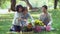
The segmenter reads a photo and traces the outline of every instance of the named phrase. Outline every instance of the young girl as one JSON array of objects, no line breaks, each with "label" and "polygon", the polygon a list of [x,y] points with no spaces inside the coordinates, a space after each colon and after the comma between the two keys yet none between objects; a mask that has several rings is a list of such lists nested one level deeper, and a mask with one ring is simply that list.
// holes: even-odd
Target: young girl
[{"label": "young girl", "polygon": [[23,12],[21,17],[23,20],[21,21],[25,21],[22,23],[26,22],[24,25],[27,26],[25,24],[29,23],[27,22],[29,18],[30,16],[31,22],[34,22],[34,19],[33,18],[28,11],[26,7],[24,7]]},{"label": "young girl", "polygon": [[23,6],[19,5],[17,5],[16,8],[16,12],[14,18],[11,29],[9,30],[15,32],[20,32],[21,28],[20,25],[21,27],[21,21],[20,23],[22,11],[23,10]]},{"label": "young girl", "polygon": [[52,22],[51,13],[50,15],[47,11],[48,7],[45,5],[43,6],[42,7],[42,13],[40,15],[39,21],[40,19],[44,24],[45,26],[43,27],[45,27],[49,26],[49,30],[51,30],[51,26]]},{"label": "young girl", "polygon": [[26,7],[24,7],[22,15],[21,19],[22,17],[22,19],[21,23],[23,27],[28,25],[28,20],[30,16],[31,22],[32,24],[34,21],[34,20],[28,11]]}]

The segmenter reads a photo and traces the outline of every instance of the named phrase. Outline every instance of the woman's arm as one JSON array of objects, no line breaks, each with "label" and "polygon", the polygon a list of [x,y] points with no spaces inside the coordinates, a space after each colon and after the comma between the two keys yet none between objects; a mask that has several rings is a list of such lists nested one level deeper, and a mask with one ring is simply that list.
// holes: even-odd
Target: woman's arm
[{"label": "woman's arm", "polygon": [[43,17],[42,19],[43,15],[43,13],[41,13],[39,17],[39,20],[42,21],[43,21]]},{"label": "woman's arm", "polygon": [[49,25],[53,24],[52,23],[52,18],[50,14],[50,18],[49,16],[50,20],[48,24]]}]

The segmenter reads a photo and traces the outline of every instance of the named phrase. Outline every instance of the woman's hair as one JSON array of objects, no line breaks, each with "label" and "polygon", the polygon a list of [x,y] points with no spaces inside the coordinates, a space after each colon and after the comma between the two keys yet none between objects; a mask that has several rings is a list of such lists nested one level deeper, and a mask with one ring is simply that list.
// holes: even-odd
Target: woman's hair
[{"label": "woman's hair", "polygon": [[23,11],[22,11],[23,13],[26,9],[28,11],[27,7],[23,7]]},{"label": "woman's hair", "polygon": [[45,7],[43,8],[48,9],[47,5],[43,5],[42,7]]},{"label": "woman's hair", "polygon": [[23,6],[21,5],[17,5],[16,7],[16,11],[20,10],[19,9],[20,7],[23,11]]}]

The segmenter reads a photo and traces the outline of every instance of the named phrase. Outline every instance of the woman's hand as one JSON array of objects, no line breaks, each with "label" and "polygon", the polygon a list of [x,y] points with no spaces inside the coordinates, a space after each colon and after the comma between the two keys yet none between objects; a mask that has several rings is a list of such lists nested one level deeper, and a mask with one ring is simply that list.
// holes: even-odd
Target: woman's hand
[{"label": "woman's hand", "polygon": [[51,26],[50,22],[49,24],[48,22],[47,26]]}]

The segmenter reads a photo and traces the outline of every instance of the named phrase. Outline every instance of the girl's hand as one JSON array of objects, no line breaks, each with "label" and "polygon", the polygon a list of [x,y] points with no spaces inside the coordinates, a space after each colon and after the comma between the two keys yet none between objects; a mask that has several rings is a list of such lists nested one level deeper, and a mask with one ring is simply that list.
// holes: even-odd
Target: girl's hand
[{"label": "girl's hand", "polygon": [[22,20],[20,19],[22,18],[18,18],[18,21]]},{"label": "girl's hand", "polygon": [[27,21],[27,19],[24,19],[24,21]]},{"label": "girl's hand", "polygon": [[46,25],[43,26],[46,27]]}]

